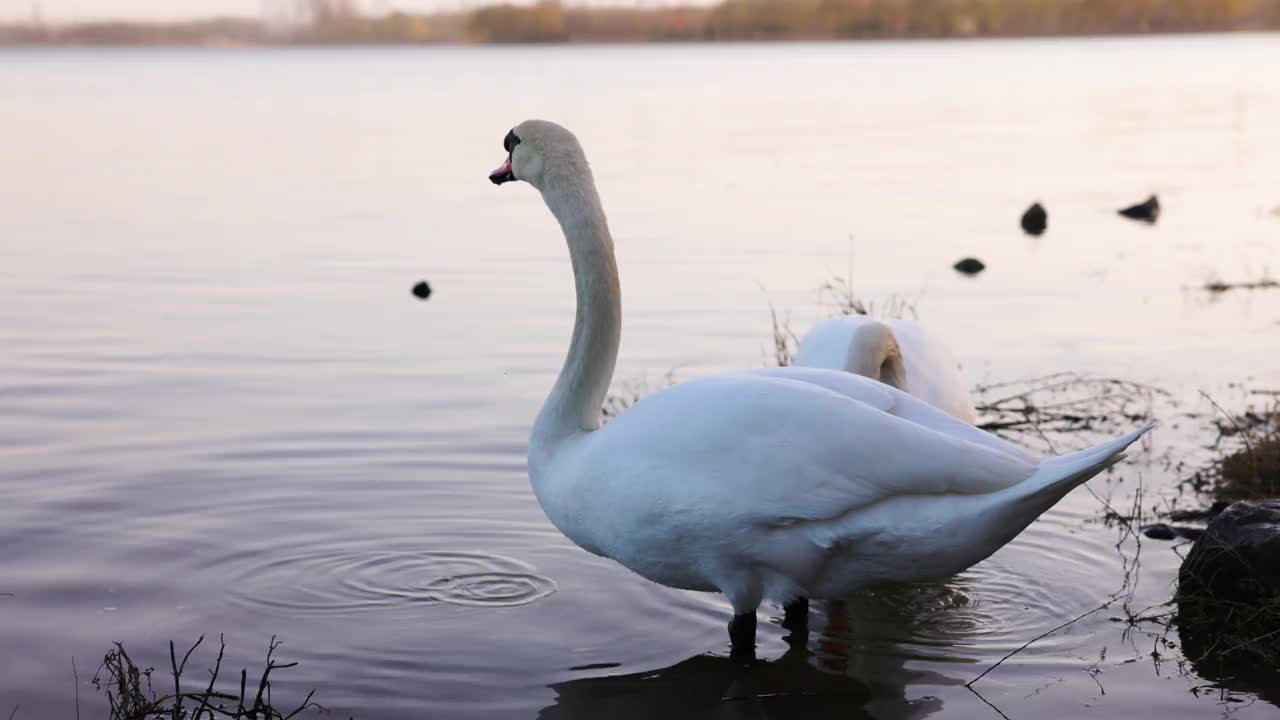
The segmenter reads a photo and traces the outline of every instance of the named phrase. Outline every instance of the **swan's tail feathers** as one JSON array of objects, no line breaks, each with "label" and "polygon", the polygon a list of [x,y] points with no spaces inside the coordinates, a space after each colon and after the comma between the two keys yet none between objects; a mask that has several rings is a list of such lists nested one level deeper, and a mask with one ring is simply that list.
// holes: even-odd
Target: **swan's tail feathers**
[{"label": "swan's tail feathers", "polygon": [[1016,487],[1026,490],[1023,497],[1047,499],[1051,505],[1072,489],[1125,458],[1124,450],[1156,425],[1153,421],[1126,435],[1077,452],[1044,460],[1030,477]]}]

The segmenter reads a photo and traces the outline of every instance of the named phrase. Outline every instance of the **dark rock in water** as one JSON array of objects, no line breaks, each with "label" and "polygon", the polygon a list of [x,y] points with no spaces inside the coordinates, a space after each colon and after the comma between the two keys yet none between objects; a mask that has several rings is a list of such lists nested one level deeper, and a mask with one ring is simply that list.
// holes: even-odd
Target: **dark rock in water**
[{"label": "dark rock in water", "polygon": [[1023,230],[1028,234],[1034,236],[1039,236],[1047,229],[1047,211],[1040,203],[1036,202],[1029,207],[1021,216],[1020,223]]},{"label": "dark rock in water", "polygon": [[1261,603],[1271,599],[1280,599],[1280,498],[1269,500],[1236,502],[1214,518],[1188,554],[1179,574],[1180,594],[1197,594],[1211,597],[1218,601],[1228,600],[1247,603]]},{"label": "dark rock in water", "polygon": [[1199,676],[1232,689],[1255,693],[1269,702],[1280,703],[1280,499],[1235,502],[1213,520],[1186,557],[1179,574],[1177,626],[1183,653]]},{"label": "dark rock in water", "polygon": [[1200,537],[1204,531],[1200,529],[1188,527],[1172,526],[1162,523],[1152,524],[1141,528],[1144,535],[1149,538],[1159,540],[1172,540],[1180,538],[1195,540]]},{"label": "dark rock in water", "polygon": [[422,300],[428,299],[432,293],[432,289],[428,283],[424,281],[420,281],[412,287],[412,292],[414,296]]},{"label": "dark rock in water", "polygon": [[985,264],[976,258],[968,257],[957,262],[952,266],[957,271],[967,275],[976,275],[985,269]]},{"label": "dark rock in water", "polygon": [[1152,195],[1145,202],[1119,210],[1118,213],[1131,219],[1142,221],[1152,224],[1156,222],[1160,213],[1160,205],[1157,196]]}]

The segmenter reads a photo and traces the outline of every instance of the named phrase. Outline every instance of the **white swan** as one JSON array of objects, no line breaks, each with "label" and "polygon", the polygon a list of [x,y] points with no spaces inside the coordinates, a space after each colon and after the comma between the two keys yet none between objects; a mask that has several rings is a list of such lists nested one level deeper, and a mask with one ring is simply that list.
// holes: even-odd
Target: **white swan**
[{"label": "white swan", "polygon": [[613,372],[620,336],[620,289],[611,237],[588,163],[576,138],[566,128],[532,119],[514,128],[503,141],[509,158],[489,176],[495,184],[522,179],[537,188],[566,235],[577,294],[577,311],[569,351],[559,375],[532,428],[527,456],[533,490],[550,521],[573,542],[664,586],[725,593],[736,614],[728,626],[735,656],[753,657],[757,608],[765,598],[786,602],[788,624],[803,624],[808,597],[838,597],[874,582],[943,579],[991,555],[1073,488],[1122,458],[1122,451],[1152,426],[1075,454],[1040,460],[893,387],[851,373],[809,368],[781,368],[725,374],[678,384],[646,397],[602,427],[601,407]]},{"label": "white swan", "polygon": [[946,348],[916,323],[902,319],[879,321],[865,315],[848,315],[827,320],[815,325],[801,342],[794,361],[797,366],[843,370],[883,382],[911,394],[968,423],[974,423],[976,416],[968,388],[959,364]]}]

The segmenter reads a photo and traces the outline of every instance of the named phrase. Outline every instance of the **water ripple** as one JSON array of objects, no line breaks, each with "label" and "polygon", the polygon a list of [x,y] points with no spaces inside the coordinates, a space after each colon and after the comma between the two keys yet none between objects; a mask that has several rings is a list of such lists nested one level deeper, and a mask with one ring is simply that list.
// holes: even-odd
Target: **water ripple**
[{"label": "water ripple", "polygon": [[[828,619],[817,649],[825,663],[843,664],[852,652],[948,662],[968,662],[999,657],[1033,637],[1101,603],[1115,588],[1105,584],[1096,569],[1109,564],[1107,537],[1100,534],[1076,535],[1069,544],[1061,541],[1072,521],[1064,514],[1042,520],[993,557],[944,583],[879,588],[858,594],[842,605],[823,609]],[[1063,634],[1045,638],[1037,644],[1037,651],[1060,651],[1074,642]],[[1107,582],[1116,580],[1107,573]]]},{"label": "water ripple", "polygon": [[377,550],[365,552],[314,552],[290,556],[245,568],[232,586],[231,599],[242,606],[314,613],[340,613],[433,603],[486,607],[501,607],[530,604],[555,592],[556,584],[524,562],[499,555],[478,552]]}]

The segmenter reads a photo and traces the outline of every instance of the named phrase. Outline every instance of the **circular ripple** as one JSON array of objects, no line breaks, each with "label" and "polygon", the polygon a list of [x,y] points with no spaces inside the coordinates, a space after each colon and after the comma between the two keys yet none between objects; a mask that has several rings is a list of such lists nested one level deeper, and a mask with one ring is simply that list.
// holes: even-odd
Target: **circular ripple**
[{"label": "circular ripple", "polygon": [[487,553],[375,550],[364,552],[337,552],[294,555],[244,569],[233,584],[232,599],[242,605],[295,612],[337,613],[421,604],[442,603],[471,606],[505,607],[531,603],[556,591],[555,582],[534,572],[534,567],[514,559]]},{"label": "circular ripple", "polygon": [[489,574],[470,574],[440,579],[430,584],[429,591],[441,601],[460,605],[479,606],[506,606],[528,604],[555,591],[550,580],[533,574],[523,573],[506,573],[501,575]]},{"label": "circular ripple", "polygon": [[[972,662],[1001,656],[1039,634],[1095,606],[1114,591],[1122,571],[1104,533],[1091,532],[1071,535],[1076,523],[1060,518],[1045,518],[993,557],[944,583],[884,588],[860,593],[829,612],[818,655],[845,656],[851,651],[909,658]],[[1036,642],[1038,651],[1062,653],[1079,642],[1067,633],[1059,633]]]}]

